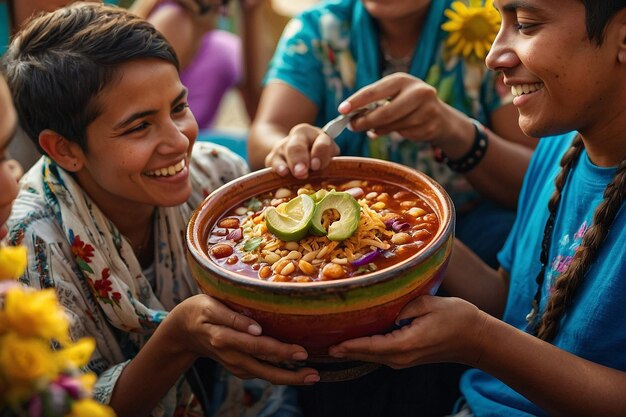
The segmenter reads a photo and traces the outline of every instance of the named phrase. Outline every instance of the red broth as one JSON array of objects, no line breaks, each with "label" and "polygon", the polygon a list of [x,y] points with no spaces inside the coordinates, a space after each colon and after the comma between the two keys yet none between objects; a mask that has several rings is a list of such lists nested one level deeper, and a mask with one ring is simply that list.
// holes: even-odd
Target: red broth
[{"label": "red broth", "polygon": [[[410,257],[429,244],[439,227],[439,219],[430,206],[418,195],[397,186],[369,181],[351,180],[336,180],[332,183],[327,181],[310,184],[302,187],[284,188],[257,196],[243,203],[220,218],[212,228],[207,240],[207,249],[210,259],[223,267],[244,275],[269,281],[292,282],[309,282],[349,278],[389,267]],[[296,242],[284,242],[267,230],[264,217],[264,209],[289,201],[301,193],[312,194],[321,189],[346,191],[355,197],[361,206],[361,217],[358,228],[353,236],[343,241],[331,241],[326,237],[309,235]],[[332,221],[332,217],[326,216],[326,224]]]}]

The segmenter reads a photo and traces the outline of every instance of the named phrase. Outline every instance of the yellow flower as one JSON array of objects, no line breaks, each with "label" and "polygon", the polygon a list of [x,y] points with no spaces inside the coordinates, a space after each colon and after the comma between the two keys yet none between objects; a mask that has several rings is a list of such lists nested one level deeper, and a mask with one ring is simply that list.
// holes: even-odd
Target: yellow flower
[{"label": "yellow flower", "polygon": [[115,417],[115,414],[111,408],[107,406],[101,404],[92,399],[84,399],[73,403],[71,411],[66,417]]},{"label": "yellow flower", "polygon": [[94,339],[88,338],[82,338],[75,343],[69,344],[62,349],[55,352],[60,363],[65,364],[65,366],[77,368],[86,366],[95,348],[95,343]]},{"label": "yellow flower", "polygon": [[21,385],[28,384],[41,383],[41,381],[51,380],[57,375],[60,369],[58,362],[56,362],[48,342],[40,339],[32,338],[25,338],[13,333],[9,333],[2,337],[0,343],[0,370],[11,384]]},{"label": "yellow flower", "polygon": [[0,280],[14,280],[20,277],[25,271],[27,264],[27,252],[25,246],[7,246],[5,247],[0,247]]},{"label": "yellow flower", "polygon": [[469,0],[469,5],[462,1],[454,1],[449,9],[443,13],[450,19],[442,25],[442,29],[450,33],[445,45],[450,48],[453,55],[462,55],[467,58],[471,56],[483,60],[490,49],[493,42],[498,32],[501,20],[498,12],[493,6],[493,0],[486,0],[483,6],[481,0]]},{"label": "yellow flower", "polygon": [[93,388],[97,380],[97,376],[94,373],[90,372],[88,373],[80,374],[77,378],[79,381],[81,385],[85,390],[87,392],[92,394]]},{"label": "yellow flower", "polygon": [[0,312],[0,329],[9,329],[25,337],[40,337],[46,340],[55,339],[62,343],[69,343],[68,321],[64,311],[58,303],[54,290],[50,289],[39,291],[34,291],[24,288],[15,288],[8,291],[6,295],[4,310]]}]

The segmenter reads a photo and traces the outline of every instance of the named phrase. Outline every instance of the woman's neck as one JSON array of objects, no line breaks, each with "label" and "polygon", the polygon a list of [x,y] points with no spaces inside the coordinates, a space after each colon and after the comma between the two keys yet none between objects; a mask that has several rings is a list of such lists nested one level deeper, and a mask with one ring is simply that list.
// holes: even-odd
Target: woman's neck
[{"label": "woman's neck", "polygon": [[101,201],[96,203],[102,212],[116,227],[123,236],[128,239],[133,250],[142,267],[147,267],[152,263],[154,255],[154,218],[157,208],[153,206],[149,206],[134,202],[129,202],[123,206],[118,202],[110,204]]},{"label": "woman's neck", "polygon": [[602,167],[612,167],[618,165],[626,156],[626,110],[621,110],[616,113],[609,120],[605,119],[602,123],[598,123],[596,128],[581,129],[580,132],[583,138],[586,150],[591,161],[596,165]]},{"label": "woman's neck", "polygon": [[129,213],[125,215],[114,218],[110,217],[122,235],[128,239],[135,255],[144,269],[153,263],[154,255],[154,217],[156,208],[152,208],[149,212],[142,210],[135,216]]},{"label": "woman's neck", "polygon": [[423,24],[427,14],[428,8],[423,9],[425,10],[410,16],[394,19],[379,19],[378,22],[380,33],[380,40],[381,46],[387,54],[394,58],[401,58],[412,54],[416,46],[423,28]]}]

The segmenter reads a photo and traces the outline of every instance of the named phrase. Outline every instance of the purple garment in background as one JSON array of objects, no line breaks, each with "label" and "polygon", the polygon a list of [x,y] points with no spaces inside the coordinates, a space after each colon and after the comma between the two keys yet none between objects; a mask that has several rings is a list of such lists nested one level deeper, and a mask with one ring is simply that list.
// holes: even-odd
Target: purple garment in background
[{"label": "purple garment in background", "polygon": [[[201,130],[212,127],[221,101],[227,91],[238,84],[242,77],[242,64],[241,41],[239,37],[227,31],[216,29],[207,33],[203,36],[201,44],[197,53],[187,67],[181,70],[180,75],[182,83],[189,89],[188,100],[190,108],[196,119]],[[173,2],[168,1],[159,6],[156,10],[166,7],[181,7]]]},{"label": "purple garment in background", "polygon": [[188,102],[200,128],[204,129],[212,127],[220,103],[225,93],[231,88],[237,85],[241,78],[242,72],[241,43],[239,37],[231,33],[221,30],[214,30],[204,35],[200,49],[190,64],[182,70],[180,75],[182,83],[189,89]]}]

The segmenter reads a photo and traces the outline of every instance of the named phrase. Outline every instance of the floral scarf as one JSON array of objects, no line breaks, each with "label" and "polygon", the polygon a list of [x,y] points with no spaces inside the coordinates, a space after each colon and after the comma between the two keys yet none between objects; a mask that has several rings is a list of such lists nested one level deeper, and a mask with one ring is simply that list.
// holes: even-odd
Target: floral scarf
[{"label": "floral scarf", "polygon": [[[84,192],[71,176],[48,158],[43,158],[41,165],[41,176],[29,177],[28,186],[40,191],[49,207],[53,212],[69,243],[77,265],[98,304],[107,317],[108,322],[118,329],[135,334],[151,333],[173,307],[186,298],[199,292],[186,264],[184,234],[186,223],[191,213],[191,207],[187,204],[175,207],[157,208],[155,215],[154,227],[156,246],[154,269],[156,280],[153,287],[145,276],[129,242]],[[199,202],[199,194],[191,199]]]},{"label": "floral scarf", "polygon": [[[22,179],[20,192],[10,220],[10,243],[27,245],[29,253],[29,266],[21,281],[30,286],[55,289],[59,299],[72,319],[72,339],[91,335],[97,338],[97,347],[88,366],[99,375],[94,394],[102,402],[108,402],[117,379],[128,362],[146,342],[153,331],[172,308],[186,298],[199,292],[186,264],[184,234],[192,209],[213,190],[248,171],[245,162],[224,148],[207,143],[196,143],[190,163],[193,194],[188,203],[177,207],[157,209],[154,218],[155,248],[153,283],[146,277],[129,243],[105,216],[71,176],[47,157],[43,157]],[[241,416],[257,416],[261,410],[273,416],[272,410],[284,409],[288,393],[285,387],[278,387],[261,380],[241,381],[218,366],[209,385],[222,394],[213,396],[210,406],[214,413],[234,409]],[[191,403],[191,388],[182,378],[166,395],[153,412],[153,416],[191,415],[200,408],[197,402]],[[296,408],[294,413],[284,415],[299,415]]]}]

